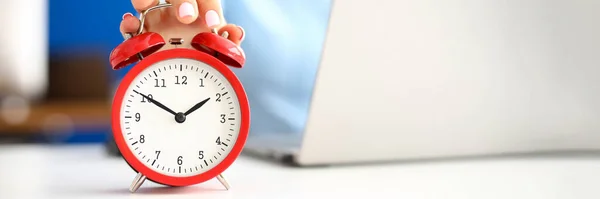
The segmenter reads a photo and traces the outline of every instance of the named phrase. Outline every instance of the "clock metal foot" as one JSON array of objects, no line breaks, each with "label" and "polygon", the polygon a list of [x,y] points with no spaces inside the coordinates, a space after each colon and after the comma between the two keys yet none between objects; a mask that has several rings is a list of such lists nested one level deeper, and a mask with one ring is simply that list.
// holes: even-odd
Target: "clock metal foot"
[{"label": "clock metal foot", "polygon": [[217,178],[222,185],[228,190],[230,189],[230,185],[229,184],[223,176],[224,175],[220,174],[217,177]]},{"label": "clock metal foot", "polygon": [[131,185],[130,186],[129,191],[133,193],[137,191],[144,182],[146,180],[146,176],[145,176],[140,173],[138,173],[134,179]]}]

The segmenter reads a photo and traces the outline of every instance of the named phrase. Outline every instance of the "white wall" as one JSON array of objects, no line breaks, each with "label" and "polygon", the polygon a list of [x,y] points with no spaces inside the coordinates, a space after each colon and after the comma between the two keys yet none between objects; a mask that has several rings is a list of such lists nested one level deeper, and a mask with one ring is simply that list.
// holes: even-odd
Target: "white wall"
[{"label": "white wall", "polygon": [[35,99],[41,96],[46,90],[48,82],[47,71],[47,59],[48,55],[47,50],[47,0],[29,0],[25,1],[3,1],[0,7],[0,95],[9,92],[18,94],[30,99]]}]

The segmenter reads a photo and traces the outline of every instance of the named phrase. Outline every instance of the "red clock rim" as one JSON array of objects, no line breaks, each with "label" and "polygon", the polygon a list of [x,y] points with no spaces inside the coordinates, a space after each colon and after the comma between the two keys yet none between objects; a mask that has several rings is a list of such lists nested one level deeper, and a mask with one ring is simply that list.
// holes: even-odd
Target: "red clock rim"
[{"label": "red clock rim", "polygon": [[[213,178],[225,171],[237,158],[240,154],[245,144],[248,135],[250,119],[249,104],[245,91],[241,83],[235,74],[222,62],[210,55],[196,50],[180,48],[182,49],[172,49],[160,51],[145,58],[133,67],[125,76],[119,86],[115,94],[112,107],[112,122],[113,136],[118,147],[124,158],[134,170],[144,175],[149,179],[156,182],[171,186],[186,186],[204,182]],[[164,175],[157,172],[146,166],[140,161],[134,155],[127,145],[122,132],[120,121],[121,115],[120,111],[125,93],[132,82],[143,70],[157,62],[175,58],[187,58],[201,61],[211,66],[221,73],[231,84],[238,98],[240,106],[241,121],[239,135],[231,151],[224,160],[213,168],[203,173],[197,175],[185,177],[177,177]]]}]

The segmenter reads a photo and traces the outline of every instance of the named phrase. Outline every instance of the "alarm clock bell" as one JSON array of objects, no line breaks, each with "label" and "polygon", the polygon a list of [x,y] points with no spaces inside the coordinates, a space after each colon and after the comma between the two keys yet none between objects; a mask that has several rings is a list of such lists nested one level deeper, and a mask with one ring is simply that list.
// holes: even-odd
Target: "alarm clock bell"
[{"label": "alarm clock bell", "polygon": [[[190,43],[195,52],[188,49],[179,49],[156,52],[166,45],[180,45],[185,42],[180,38],[169,38],[167,43],[159,33],[143,31],[145,16],[153,10],[172,6],[168,2],[150,8],[140,13],[140,25],[137,34],[126,33],[124,37],[125,41],[120,44],[111,52],[109,60],[114,70],[120,69],[136,62],[140,62],[128,75],[117,91],[113,108],[113,128],[115,140],[125,159],[130,166],[138,172],[129,188],[130,192],[135,192],[148,179],[158,183],[173,186],[184,186],[198,183],[214,177],[227,189],[231,188],[229,184],[221,174],[237,157],[241,151],[248,133],[249,123],[249,109],[248,102],[240,82],[226,66],[237,68],[242,68],[245,61],[245,54],[240,47],[228,39],[229,35],[227,31],[220,32],[216,29],[206,32],[197,34]],[[146,101],[167,110],[172,111],[157,101],[157,96],[145,95],[135,90],[128,90],[134,78],[141,77],[145,80],[138,81],[142,84],[148,78],[158,77],[156,71],[147,73],[142,77],[143,70],[161,62],[163,58],[178,60],[185,59],[197,59],[201,62],[187,61],[193,70],[195,63],[207,62],[208,67],[197,65],[195,70],[186,74],[190,76],[195,72],[203,74],[199,78],[208,78],[208,72],[202,73],[206,69],[207,71],[215,69],[211,74],[215,74],[214,85],[230,84],[231,90],[219,87],[216,100],[221,103],[220,97],[230,93],[226,99],[236,96],[237,100],[230,100],[229,104],[235,103],[239,104],[239,112],[232,112],[227,121],[235,121],[239,119],[239,123],[235,124],[239,130],[237,138],[232,137],[222,138],[232,142],[226,144],[217,138],[217,145],[226,145],[231,152],[227,152],[224,148],[215,152],[213,169],[203,172],[198,169],[205,163],[208,170],[209,164],[205,158],[202,164],[196,167],[194,172],[201,172],[191,176],[169,176],[152,170],[155,164],[151,159],[141,162],[136,155],[131,153],[131,145],[144,142],[130,141],[134,138],[125,139],[122,135],[126,132],[122,127],[121,121],[128,121],[123,118],[140,120],[138,116],[124,115],[119,111],[126,110],[122,105],[135,102],[123,102],[125,97],[133,97],[136,93],[143,96],[142,102]],[[235,127],[227,127],[228,131],[224,135],[232,136]],[[174,71],[184,71],[184,65],[176,64]],[[165,72],[173,67],[169,65],[156,68],[159,72],[162,68]],[[179,174],[183,175],[180,158],[177,158]],[[225,157],[221,160],[217,160],[217,152],[220,156],[222,151]],[[221,114],[220,123],[225,123],[225,114]],[[197,104],[194,110],[205,104],[209,97],[201,104]],[[186,172],[191,175],[193,165]],[[177,113],[175,120],[180,116],[185,113]],[[221,76],[221,80],[217,83],[217,76]],[[189,66],[184,64],[186,71]],[[177,78],[177,84],[182,85]],[[228,106],[226,110],[234,109]],[[143,89],[136,85],[138,90]],[[145,165],[151,162],[152,166]],[[212,157],[209,162],[213,164]],[[214,75],[210,75],[211,81]],[[158,150],[157,156],[161,153]],[[164,171],[165,166],[161,166]],[[201,151],[200,155],[204,156]]]}]

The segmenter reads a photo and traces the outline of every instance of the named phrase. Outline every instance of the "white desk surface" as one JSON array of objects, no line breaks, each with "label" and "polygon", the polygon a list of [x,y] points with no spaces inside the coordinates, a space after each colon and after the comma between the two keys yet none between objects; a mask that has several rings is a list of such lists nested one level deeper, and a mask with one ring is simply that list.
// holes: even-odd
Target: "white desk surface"
[{"label": "white desk surface", "polygon": [[0,147],[0,199],[25,198],[59,198],[63,199],[78,198],[96,198],[100,199],[127,198],[197,198],[208,199],[235,198],[278,199],[311,198],[374,198],[417,199],[427,198],[446,199],[517,199],[552,199],[556,198],[573,199],[600,198],[600,157],[534,158],[433,162],[356,166],[309,168],[294,168],[281,166],[270,162],[243,156],[227,170],[224,174],[232,186],[231,190],[225,191],[216,179],[203,184],[184,188],[166,188],[147,181],[136,194],[128,193],[128,188],[135,174],[121,158],[108,157],[101,145],[53,146],[14,145]]}]

